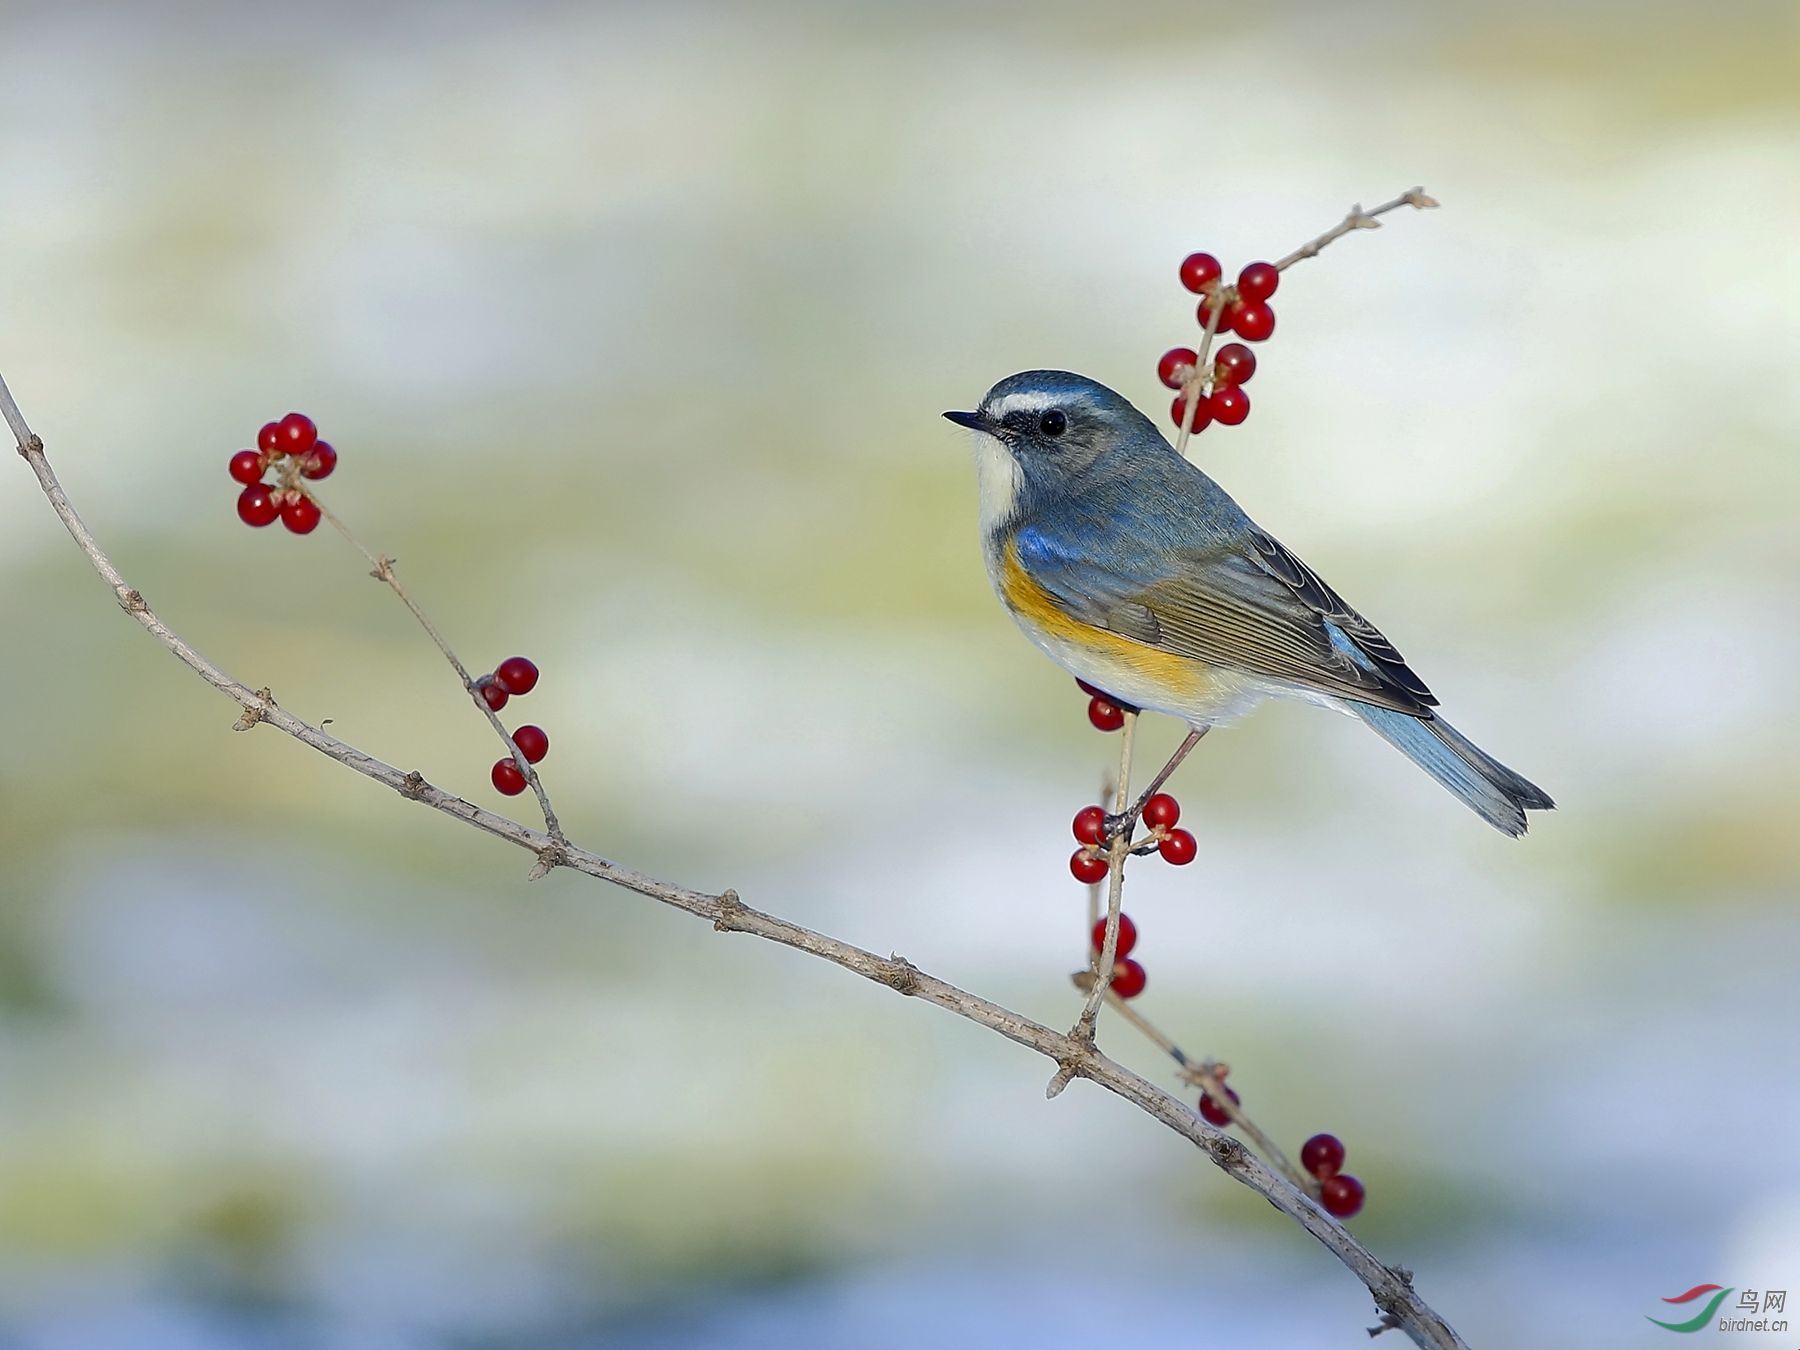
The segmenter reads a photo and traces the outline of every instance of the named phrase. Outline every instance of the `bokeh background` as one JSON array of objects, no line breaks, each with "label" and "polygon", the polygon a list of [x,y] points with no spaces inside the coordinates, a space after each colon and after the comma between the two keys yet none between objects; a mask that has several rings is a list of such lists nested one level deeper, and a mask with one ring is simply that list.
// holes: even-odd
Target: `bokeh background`
[{"label": "bokeh background", "polygon": [[[1266,5],[5,6],[0,34],[0,364],[88,520],[170,623],[226,668],[355,743],[490,805],[491,739],[423,638],[340,540],[243,529],[223,464],[267,416],[305,407],[343,453],[327,498],[403,571],[473,665],[527,651],[546,673],[519,713],[552,733],[546,779],[575,838],[643,869],[746,898],[1061,1023],[1073,1015],[1084,897],[1065,872],[1068,825],[1117,749],[995,607],[980,567],[966,438],[937,419],[1015,368],[1074,366],[1161,410],[1154,359],[1194,329],[1175,263],[1197,246],[1236,262],[1281,253],[1363,203],[1424,183],[1445,206],[1349,239],[1287,278],[1246,426],[1205,435],[1201,462],[1398,641],[1465,729],[1563,803],[1519,844],[1496,835],[1349,719],[1276,707],[1209,741],[1177,782],[1202,860],[1133,876],[1152,1015],[1194,1052],[1216,1054],[1280,1140],[1336,1128],[1372,1195],[1356,1229],[1480,1346],[1656,1344],[1659,1298],[1706,1281],[1800,1295],[1797,755],[1800,253],[1800,23],[1791,4]],[[1044,1062],[922,1005],[568,874],[528,886],[525,857],[401,801],[274,733],[232,734],[234,711],[121,618],[19,465],[0,484],[0,803],[0,1345],[28,1350],[437,1347],[1353,1346],[1371,1319],[1365,1291],[1310,1241],[1164,1131],[1084,1084],[1046,1104]],[[1105,1048],[1167,1082],[1155,1051],[1111,1025]]]}]

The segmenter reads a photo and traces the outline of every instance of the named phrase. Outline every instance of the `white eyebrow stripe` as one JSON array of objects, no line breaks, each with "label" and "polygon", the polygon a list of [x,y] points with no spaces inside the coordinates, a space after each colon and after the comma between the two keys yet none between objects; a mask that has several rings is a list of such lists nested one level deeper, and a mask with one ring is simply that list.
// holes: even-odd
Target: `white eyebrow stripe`
[{"label": "white eyebrow stripe", "polygon": [[987,415],[996,420],[1000,420],[1010,413],[1017,412],[1035,413],[1057,406],[1066,400],[1057,395],[1042,391],[1019,391],[1005,395],[987,409]]}]

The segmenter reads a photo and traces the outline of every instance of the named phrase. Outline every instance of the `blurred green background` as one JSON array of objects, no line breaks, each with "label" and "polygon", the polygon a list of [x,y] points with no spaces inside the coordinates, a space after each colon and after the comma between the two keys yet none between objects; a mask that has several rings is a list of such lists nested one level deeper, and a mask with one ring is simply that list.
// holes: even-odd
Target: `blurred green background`
[{"label": "blurred green background", "polygon": [[[965,437],[936,418],[1017,368],[1068,365],[1161,412],[1155,357],[1194,331],[1175,263],[1196,246],[1236,263],[1282,252],[1365,204],[1422,182],[1445,206],[1348,239],[1287,278],[1246,426],[1202,438],[1205,467],[1396,639],[1466,732],[1559,798],[1522,844],[1503,840],[1351,720],[1275,707],[1208,741],[1177,781],[1202,859],[1133,878],[1151,1015],[1193,1051],[1228,1058],[1247,1103],[1284,1144],[1335,1128],[1372,1196],[1356,1227],[1477,1345],[1653,1344],[1659,1298],[1701,1282],[1800,1292],[1794,1020],[1800,740],[1788,693],[1800,658],[1800,348],[1800,19],[1794,5],[1278,5],[50,6],[0,7],[0,364],[89,522],[168,621],[228,670],[355,743],[493,807],[491,738],[427,643],[340,540],[243,529],[223,465],[269,415],[304,407],[343,454],[326,499],[402,570],[472,665],[527,651],[544,681],[515,711],[552,734],[546,778],[574,838],[641,868],[759,904],[1065,1023],[1084,940],[1066,825],[1116,751],[986,590]],[[18,464],[0,489],[0,709],[0,1344],[9,1347],[726,1347],[1353,1345],[1371,1318],[1364,1290],[1292,1226],[1154,1125],[1084,1084],[1046,1104],[1043,1061],[829,968],[564,874],[527,886],[525,856],[420,811],[273,732],[232,735],[233,710],[120,617]],[[1103,1046],[1166,1082],[1156,1053],[1114,1024]]]}]

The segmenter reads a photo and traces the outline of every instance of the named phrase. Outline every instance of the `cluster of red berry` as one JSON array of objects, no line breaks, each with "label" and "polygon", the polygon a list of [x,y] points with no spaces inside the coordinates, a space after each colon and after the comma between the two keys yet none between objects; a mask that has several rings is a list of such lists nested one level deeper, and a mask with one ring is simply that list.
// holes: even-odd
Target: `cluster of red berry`
[{"label": "cluster of red berry", "polygon": [[1322,1132],[1308,1139],[1301,1149],[1301,1162],[1306,1171],[1320,1181],[1320,1203],[1327,1212],[1338,1218],[1351,1218],[1363,1208],[1365,1188],[1357,1177],[1340,1172],[1346,1157],[1345,1145],[1334,1135]]},{"label": "cluster of red berry", "polygon": [[[1152,846],[1167,862],[1179,866],[1191,863],[1197,855],[1197,841],[1190,831],[1176,827],[1180,814],[1179,802],[1168,793],[1156,793],[1145,803],[1141,818],[1151,831],[1146,838],[1134,845],[1134,851],[1148,852]],[[1101,805],[1090,805],[1079,810],[1072,822],[1073,835],[1080,845],[1070,858],[1070,870],[1076,879],[1089,885],[1103,880],[1109,871],[1107,817]]]},{"label": "cluster of red berry", "polygon": [[[1188,426],[1190,395],[1195,399],[1191,430],[1196,434],[1211,424],[1238,425],[1249,416],[1250,400],[1242,386],[1254,375],[1257,363],[1254,353],[1242,343],[1232,341],[1218,350],[1209,375],[1198,370],[1199,353],[1187,347],[1172,348],[1158,360],[1159,381],[1178,392],[1170,408],[1176,427]],[[1279,285],[1280,273],[1274,264],[1258,261],[1243,267],[1234,286],[1221,286],[1222,269],[1216,257],[1208,253],[1194,253],[1185,258],[1179,270],[1183,286],[1202,297],[1196,317],[1204,329],[1215,305],[1222,305],[1215,334],[1235,333],[1252,343],[1266,340],[1274,332],[1275,314],[1268,301]]]},{"label": "cluster of red berry", "polygon": [[[474,683],[476,691],[491,710],[498,714],[513,697],[527,694],[538,684],[539,668],[525,656],[512,656],[501,662],[493,673],[480,676]],[[512,756],[502,756],[492,767],[490,777],[494,788],[506,796],[520,795],[528,785],[526,777]],[[536,765],[546,757],[549,746],[548,734],[538,725],[526,724],[510,733],[523,758]]]},{"label": "cluster of red berry", "polygon": [[[323,517],[319,506],[297,479],[319,480],[329,476],[337,464],[337,451],[327,442],[320,440],[313,420],[300,412],[290,412],[280,419],[266,424],[258,431],[258,450],[240,450],[229,459],[229,476],[244,486],[237,500],[237,513],[243,522],[256,528],[269,525],[279,516],[287,530],[297,534],[311,533]],[[262,476],[273,467],[276,481],[264,482]]]},{"label": "cluster of red berry", "polygon": [[[1127,914],[1121,913],[1115,947],[1115,964],[1109,987],[1113,993],[1122,999],[1134,998],[1143,992],[1147,985],[1147,972],[1141,963],[1128,955],[1136,946],[1138,935],[1137,927]],[[1094,925],[1091,936],[1093,950],[1099,954],[1103,949],[1106,920],[1102,917]]]}]

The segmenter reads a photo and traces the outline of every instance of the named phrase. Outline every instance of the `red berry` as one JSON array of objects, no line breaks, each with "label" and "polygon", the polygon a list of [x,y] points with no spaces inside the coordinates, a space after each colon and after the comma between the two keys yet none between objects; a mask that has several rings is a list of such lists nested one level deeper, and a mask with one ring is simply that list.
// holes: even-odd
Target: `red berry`
[{"label": "red berry", "polygon": [[283,453],[280,443],[280,423],[272,421],[263,425],[259,431],[257,440],[259,449],[266,454],[274,456]]},{"label": "red berry", "polygon": [[[1194,414],[1192,433],[1196,434],[1206,428],[1212,420],[1212,413],[1206,399],[1202,398],[1198,401]],[[1179,428],[1187,426],[1187,398],[1179,394],[1173,401],[1171,407],[1171,416],[1175,425]]]},{"label": "red berry", "polygon": [[1092,697],[1108,698],[1106,692],[1083,680],[1076,678],[1075,682],[1082,691]]},{"label": "red berry", "polygon": [[281,452],[295,456],[302,455],[311,450],[317,441],[317,429],[312,420],[302,413],[290,412],[277,423],[277,445]]},{"label": "red berry", "polygon": [[1158,365],[1158,377],[1170,389],[1180,389],[1197,361],[1197,353],[1190,348],[1178,347],[1167,351],[1160,359]]},{"label": "red berry", "polygon": [[1158,844],[1158,850],[1164,859],[1174,865],[1185,865],[1192,862],[1197,855],[1197,840],[1191,832],[1178,828],[1170,831]]},{"label": "red berry", "polygon": [[1150,827],[1172,828],[1179,820],[1180,810],[1178,801],[1167,793],[1157,793],[1146,802],[1142,814],[1142,820]]},{"label": "red berry", "polygon": [[[1199,1106],[1199,1112],[1205,1121],[1217,1128],[1225,1128],[1231,1124],[1231,1117],[1224,1108],[1216,1103],[1211,1095],[1207,1094],[1202,1096]],[[1235,1106],[1242,1101],[1237,1091],[1226,1086],[1224,1093]]]},{"label": "red berry", "polygon": [[[1232,305],[1221,315],[1214,333],[1221,334],[1229,333],[1232,327],[1232,311],[1238,306]],[[1210,306],[1208,301],[1203,300],[1196,308],[1196,320],[1203,329],[1207,326],[1210,318]]]},{"label": "red berry", "polygon": [[1147,973],[1142,965],[1134,959],[1127,958],[1116,963],[1110,982],[1111,991],[1121,999],[1131,999],[1141,994],[1147,986]]},{"label": "red berry", "polygon": [[1231,307],[1226,316],[1234,330],[1248,341],[1256,342],[1265,340],[1271,336],[1275,327],[1275,313],[1267,303],[1260,301],[1239,301]]},{"label": "red berry", "polygon": [[1241,299],[1253,302],[1266,301],[1277,291],[1281,274],[1270,262],[1252,262],[1241,270],[1237,283],[1238,292]]},{"label": "red berry", "polygon": [[259,482],[245,487],[238,497],[237,510],[240,519],[249,525],[260,528],[271,524],[280,513],[280,509],[275,503],[268,486]]},{"label": "red berry", "polygon": [[1118,731],[1123,726],[1125,718],[1121,707],[1107,698],[1095,697],[1089,701],[1088,716],[1091,724],[1097,729],[1104,732]]},{"label": "red berry", "polygon": [[265,466],[262,456],[255,450],[241,450],[231,457],[228,470],[231,477],[240,484],[249,485],[259,481]]},{"label": "red berry", "polygon": [[318,441],[305,457],[300,471],[305,478],[316,480],[328,477],[336,467],[338,456],[334,448],[328,442]]},{"label": "red berry", "polygon": [[539,672],[535,664],[523,656],[515,656],[505,659],[496,669],[494,679],[509,694],[521,696],[529,693],[538,682]]},{"label": "red berry", "polygon": [[496,761],[491,770],[490,776],[493,786],[504,795],[515,796],[523,792],[527,786],[526,778],[512,758],[508,757]]},{"label": "red berry", "polygon": [[1197,252],[1187,256],[1179,267],[1182,286],[1194,293],[1203,293],[1209,284],[1217,281],[1222,274],[1222,269],[1218,259],[1209,253]]},{"label": "red berry", "polygon": [[1085,847],[1076,850],[1071,856],[1069,865],[1071,873],[1077,880],[1087,884],[1095,884],[1105,878],[1109,870],[1109,860],[1103,855],[1097,854],[1093,849]]},{"label": "red berry", "polygon": [[549,746],[547,734],[539,727],[533,724],[523,725],[511,734],[513,741],[527,761],[533,764],[541,762],[547,754]]},{"label": "red berry", "polygon": [[1215,382],[1241,385],[1247,382],[1255,372],[1257,363],[1254,353],[1243,344],[1234,342],[1222,346],[1215,356],[1214,369]]},{"label": "red berry", "polygon": [[1338,1174],[1344,1162],[1346,1154],[1345,1146],[1334,1134],[1320,1133],[1309,1138],[1303,1145],[1300,1156],[1303,1168],[1317,1178],[1323,1179]]},{"label": "red berry", "polygon": [[1224,425],[1239,425],[1246,419],[1250,411],[1250,401],[1246,392],[1236,385],[1227,384],[1216,387],[1208,397],[1208,404],[1214,420]]},{"label": "red berry", "polygon": [[309,533],[317,527],[321,519],[321,511],[317,504],[308,497],[301,495],[294,495],[281,506],[281,516],[283,523],[290,532],[303,535]]},{"label": "red berry", "polygon": [[1102,807],[1095,805],[1089,805],[1077,813],[1073,821],[1073,836],[1080,843],[1098,845],[1104,842],[1105,830],[1105,813]]},{"label": "red berry", "polygon": [[[1116,941],[1115,958],[1125,958],[1136,945],[1138,934],[1135,924],[1128,915],[1121,913]],[[1106,922],[1103,917],[1095,923],[1092,932],[1093,949],[1097,952],[1103,949]]]},{"label": "red berry", "polygon": [[1354,1175],[1340,1173],[1323,1179],[1320,1186],[1320,1199],[1322,1207],[1330,1214],[1341,1219],[1353,1217],[1362,1209],[1365,1197],[1365,1187]]},{"label": "red berry", "polygon": [[497,713],[505,707],[509,699],[507,691],[494,682],[494,678],[489,674],[477,681],[477,691],[491,710]]}]

